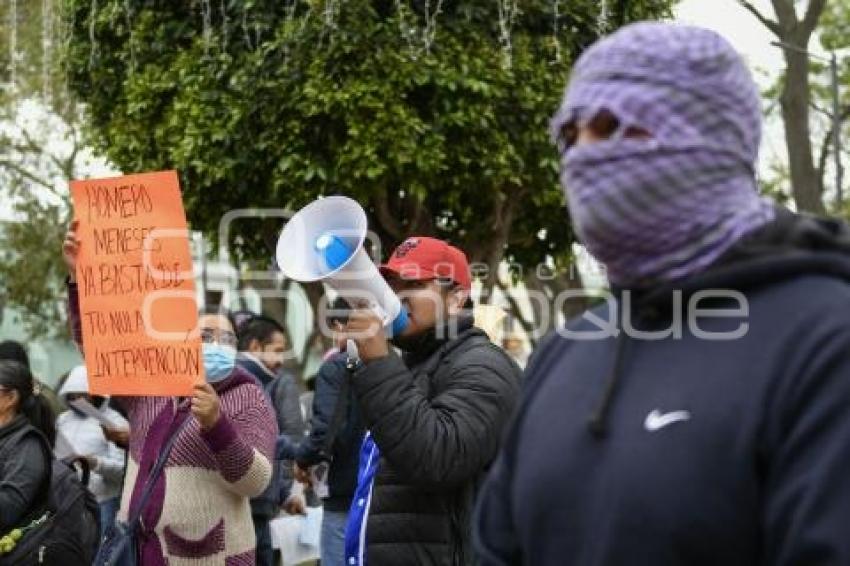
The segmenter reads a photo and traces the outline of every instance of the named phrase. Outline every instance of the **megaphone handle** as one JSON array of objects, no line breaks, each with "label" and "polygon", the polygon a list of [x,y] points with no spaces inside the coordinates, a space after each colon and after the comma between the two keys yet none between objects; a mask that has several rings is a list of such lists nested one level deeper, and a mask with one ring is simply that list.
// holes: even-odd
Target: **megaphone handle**
[{"label": "megaphone handle", "polygon": [[346,345],[346,355],[347,353],[346,368],[350,371],[355,371],[362,363],[356,343],[352,339],[348,339]]}]

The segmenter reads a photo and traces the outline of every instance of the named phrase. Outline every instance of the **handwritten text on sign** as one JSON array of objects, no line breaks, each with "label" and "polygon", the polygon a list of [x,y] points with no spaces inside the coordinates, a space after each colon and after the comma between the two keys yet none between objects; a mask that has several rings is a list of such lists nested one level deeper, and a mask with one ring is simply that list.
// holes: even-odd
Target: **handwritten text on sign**
[{"label": "handwritten text on sign", "polygon": [[71,188],[81,245],[77,271],[85,355],[91,393],[119,395],[187,395],[203,375],[200,342],[196,332],[197,312],[186,221],[176,172],[168,171],[96,180],[73,181]]}]

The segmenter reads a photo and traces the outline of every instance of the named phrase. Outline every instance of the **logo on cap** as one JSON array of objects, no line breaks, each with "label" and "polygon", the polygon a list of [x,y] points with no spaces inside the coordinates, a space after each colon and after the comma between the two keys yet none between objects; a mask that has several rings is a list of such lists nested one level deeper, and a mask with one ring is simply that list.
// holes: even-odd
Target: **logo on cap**
[{"label": "logo on cap", "polygon": [[399,245],[395,252],[394,256],[397,258],[402,258],[404,257],[418,246],[420,242],[420,240],[416,238],[409,238]]}]

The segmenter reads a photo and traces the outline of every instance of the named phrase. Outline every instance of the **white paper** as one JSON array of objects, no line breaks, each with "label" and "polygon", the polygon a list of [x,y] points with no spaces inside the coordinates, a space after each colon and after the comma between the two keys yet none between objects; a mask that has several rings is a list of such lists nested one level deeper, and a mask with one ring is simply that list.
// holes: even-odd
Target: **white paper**
[{"label": "white paper", "polygon": [[126,428],[124,424],[120,422],[112,420],[108,415],[94,407],[88,400],[79,398],[70,402],[71,405],[79,410],[86,415],[99,421],[100,423],[108,428],[117,429],[124,429]]},{"label": "white paper", "polygon": [[[318,507],[314,508],[308,507],[306,517],[302,515],[282,515],[270,522],[270,527],[273,546],[281,551],[282,560],[283,564],[299,564],[306,561],[312,561],[320,559],[320,543],[322,508]],[[319,525],[318,536],[315,540],[315,544],[303,544],[300,540],[305,529],[315,527],[308,527],[308,521]]]},{"label": "white paper", "polygon": [[319,547],[320,541],[322,518],[322,507],[306,507],[306,517],[299,536],[299,542],[304,545]]}]

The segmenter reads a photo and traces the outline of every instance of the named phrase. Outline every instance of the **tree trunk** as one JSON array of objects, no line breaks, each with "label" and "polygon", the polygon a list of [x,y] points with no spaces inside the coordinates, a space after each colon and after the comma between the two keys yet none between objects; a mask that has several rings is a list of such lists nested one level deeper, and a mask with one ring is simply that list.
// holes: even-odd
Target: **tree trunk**
[{"label": "tree trunk", "polygon": [[498,273],[499,267],[504,258],[505,248],[509,241],[513,223],[519,203],[526,192],[522,189],[515,189],[511,193],[509,188],[507,193],[500,193],[493,205],[492,215],[486,225],[494,227],[486,242],[471,243],[468,247],[469,260],[474,263],[484,263],[487,267],[487,276],[482,281],[482,286],[480,302],[484,304],[492,304],[494,289],[498,283]]},{"label": "tree trunk", "polygon": [[803,17],[799,19],[793,0],[771,0],[776,20],[772,20],[760,12],[750,0],[737,0],[740,5],[755,16],[779,41],[786,63],[786,70],[783,79],[783,90],[780,98],[793,195],[798,209],[823,215],[825,211],[819,174],[814,162],[809,121],[810,96],[808,68],[809,64],[808,44],[826,4],[826,0],[808,0]]},{"label": "tree trunk", "polygon": [[810,99],[808,65],[808,60],[805,54],[785,49],[787,67],[784,79],[783,91],[780,99],[788,154],[793,196],[799,210],[820,214],[824,214],[825,210],[819,185],[819,176],[814,163],[809,122],[809,107]]}]

